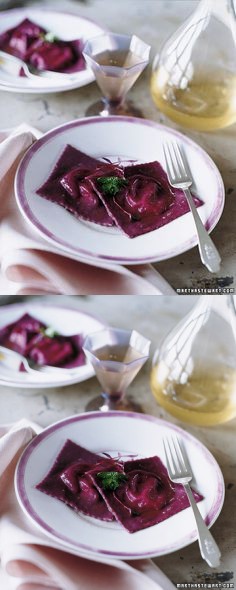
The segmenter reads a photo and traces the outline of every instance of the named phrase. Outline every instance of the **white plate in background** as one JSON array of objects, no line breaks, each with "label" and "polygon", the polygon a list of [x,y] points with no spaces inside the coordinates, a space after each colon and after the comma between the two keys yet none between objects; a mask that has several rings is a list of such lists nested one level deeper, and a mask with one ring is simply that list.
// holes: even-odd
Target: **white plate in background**
[{"label": "white plate in background", "polygon": [[[35,7],[12,9],[0,13],[0,34],[18,25],[23,19],[28,18],[49,31],[51,31],[62,40],[66,39],[71,40],[80,38],[85,42],[90,38],[103,33],[104,29],[92,21],[76,14],[57,11],[44,7],[42,9]],[[0,89],[11,92],[34,93],[48,93],[65,91],[81,87],[94,81],[94,76],[91,69],[85,65],[85,69],[71,74],[65,74],[63,81],[58,79],[41,78],[35,79],[16,76],[9,73],[4,72],[0,68]]]},{"label": "white plate in background", "polygon": [[[102,329],[105,324],[98,319],[88,314],[81,311],[72,305],[66,307],[62,305],[46,303],[36,303],[28,302],[23,303],[0,306],[0,329],[20,318],[23,314],[28,313],[51,326],[60,333],[69,335],[74,334],[86,334]],[[63,377],[63,371],[59,371],[58,376],[54,374],[49,375],[43,374],[20,372],[14,375],[11,369],[2,371],[0,366],[0,384],[24,388],[45,388],[68,385],[81,382],[93,376],[94,371],[90,363],[89,364],[86,359],[85,364],[73,370],[73,374],[68,375],[67,371]]]}]

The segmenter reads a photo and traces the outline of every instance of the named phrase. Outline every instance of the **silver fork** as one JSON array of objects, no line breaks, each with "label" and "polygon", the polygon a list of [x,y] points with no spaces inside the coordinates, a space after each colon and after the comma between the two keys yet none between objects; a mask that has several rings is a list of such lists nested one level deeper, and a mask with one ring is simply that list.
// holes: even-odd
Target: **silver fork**
[{"label": "silver fork", "polygon": [[194,203],[190,190],[189,190],[193,183],[193,181],[185,156],[177,143],[171,142],[163,144],[163,149],[166,163],[166,167],[169,183],[175,188],[182,189],[184,193],[194,220],[198,239],[198,246],[201,259],[203,263],[208,269],[211,272],[215,273],[219,271],[220,267],[221,258],[218,251],[203,224]]},{"label": "silver fork", "polygon": [[61,82],[62,81],[74,80],[77,76],[64,73],[46,70],[40,71],[35,68],[29,64],[27,64],[19,58],[1,50],[0,51],[0,70],[2,69],[7,71],[13,74],[18,75],[21,67],[28,79],[29,78],[39,81],[46,78]]},{"label": "silver fork", "polygon": [[46,365],[42,366],[37,365],[36,363],[29,359],[27,359],[21,354],[14,351],[3,346],[0,346],[0,371],[1,369],[1,364],[4,368],[9,367],[8,358],[12,363],[11,367],[17,370],[21,362],[28,373],[39,373],[44,376],[49,375],[53,376],[56,374],[61,376],[76,375],[76,369],[71,368],[71,369]]},{"label": "silver fork", "polygon": [[203,519],[196,503],[189,484],[193,478],[192,470],[185,451],[182,447],[177,437],[172,439],[164,439],[163,442],[167,468],[170,479],[175,483],[182,484],[184,487],[194,514],[198,535],[198,540],[201,554],[210,567],[218,567],[220,564],[221,553],[212,535],[208,529]]}]

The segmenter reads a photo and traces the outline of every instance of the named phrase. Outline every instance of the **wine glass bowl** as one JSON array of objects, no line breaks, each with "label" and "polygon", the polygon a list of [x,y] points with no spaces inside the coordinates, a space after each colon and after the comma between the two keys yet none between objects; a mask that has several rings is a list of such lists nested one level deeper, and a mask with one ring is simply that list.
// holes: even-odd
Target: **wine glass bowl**
[{"label": "wine glass bowl", "polygon": [[149,354],[150,341],[134,330],[122,330],[114,328],[107,328],[87,336],[84,343],[83,349],[87,357],[94,369],[97,377],[103,389],[103,393],[98,397],[89,402],[86,408],[87,411],[99,410],[103,411],[116,410],[143,411],[137,402],[125,397],[126,390],[148,358]]},{"label": "wine glass bowl", "polygon": [[141,111],[134,106],[131,102],[126,100],[126,95],[146,66],[149,60],[150,46],[145,43],[135,35],[123,35],[107,33],[96,37],[87,41],[83,50],[83,54],[87,64],[92,70],[103,95],[102,99],[89,107],[86,113],[88,115],[97,115],[106,116],[113,115],[142,116]]}]

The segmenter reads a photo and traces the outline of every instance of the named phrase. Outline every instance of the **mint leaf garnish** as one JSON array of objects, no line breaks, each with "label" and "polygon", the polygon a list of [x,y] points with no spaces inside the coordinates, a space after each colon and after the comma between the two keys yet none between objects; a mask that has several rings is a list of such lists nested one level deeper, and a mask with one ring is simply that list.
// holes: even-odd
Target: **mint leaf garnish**
[{"label": "mint leaf garnish", "polygon": [[125,474],[118,472],[104,472],[106,471],[97,473],[97,477],[99,478],[101,485],[101,487],[105,490],[109,490],[113,491],[117,489],[121,483],[125,482],[127,480],[127,476]]},{"label": "mint leaf garnish", "polygon": [[103,177],[99,177],[97,178],[97,182],[102,191],[105,195],[114,196],[120,191],[120,189],[127,185],[127,180],[123,178],[115,176],[105,176]]},{"label": "mint leaf garnish", "polygon": [[41,328],[40,331],[43,335],[50,338],[55,338],[53,337],[58,336],[58,332],[56,332],[54,328],[50,326],[49,326],[45,328]]},{"label": "mint leaf garnish", "polygon": [[43,40],[50,43],[53,43],[59,40],[58,37],[52,32],[50,31],[46,33],[43,33],[40,35]]}]

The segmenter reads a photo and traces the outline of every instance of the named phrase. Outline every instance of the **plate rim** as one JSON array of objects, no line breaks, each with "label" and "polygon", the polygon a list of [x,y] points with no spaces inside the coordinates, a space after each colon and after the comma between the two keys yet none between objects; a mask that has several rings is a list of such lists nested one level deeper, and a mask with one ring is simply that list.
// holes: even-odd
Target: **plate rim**
[{"label": "plate rim", "polygon": [[[96,374],[93,368],[90,369],[88,363],[88,374],[78,381],[78,378],[75,376],[70,379],[66,380],[61,385],[58,381],[52,382],[25,382],[21,382],[10,380],[9,381],[2,379],[0,374],[0,384],[9,387],[14,387],[30,389],[43,389],[55,387],[63,387],[83,382],[91,378]],[[96,321],[101,325],[101,329],[107,326],[107,322],[92,313],[84,311],[79,309],[71,303],[71,305],[56,302],[44,301],[44,307],[61,310],[78,312],[78,313]],[[37,307],[41,305],[39,301],[23,301],[19,303],[7,304],[0,306],[0,316],[1,314],[1,310],[12,309],[17,309],[26,308],[26,310],[28,306]]]},{"label": "plate rim", "polygon": [[222,215],[225,203],[225,189],[223,179],[219,170],[213,160],[204,149],[193,140],[183,133],[172,128],[149,119],[139,119],[134,117],[116,116],[109,116],[105,118],[97,116],[93,117],[84,117],[67,122],[55,127],[47,132],[32,145],[30,146],[18,165],[15,177],[15,196],[17,204],[23,216],[30,224],[45,240],[68,254],[75,255],[82,260],[89,259],[95,263],[104,262],[116,264],[142,264],[169,259],[185,252],[197,245],[198,241],[195,234],[180,247],[166,252],[160,256],[156,255],[134,258],[122,258],[115,256],[95,254],[79,247],[72,247],[61,238],[57,237],[40,222],[38,221],[29,205],[24,189],[24,182],[26,171],[31,160],[42,147],[46,143],[62,132],[82,125],[86,125],[100,123],[104,124],[124,122],[128,124],[137,124],[155,128],[166,132],[173,135],[194,148],[207,163],[207,164],[213,171],[217,181],[217,193],[215,210],[210,215],[206,222],[211,227],[210,232],[214,229]]},{"label": "plate rim", "polygon": [[28,460],[36,447],[46,438],[52,434],[57,430],[60,430],[61,425],[65,425],[83,420],[88,420],[94,418],[106,418],[118,417],[148,421],[170,427],[184,438],[189,440],[201,450],[214,467],[217,477],[216,499],[205,519],[209,528],[214,524],[222,509],[225,497],[225,485],[223,475],[219,465],[213,455],[201,441],[181,427],[166,420],[147,414],[139,414],[132,412],[109,411],[105,414],[101,412],[85,412],[64,418],[48,426],[32,440],[26,447],[18,461],[15,472],[14,482],[17,499],[23,511],[37,527],[47,535],[63,545],[63,546],[77,548],[78,554],[102,556],[111,559],[135,559],[156,557],[162,555],[166,555],[185,547],[195,541],[198,537],[197,532],[187,535],[180,547],[176,542],[164,550],[133,553],[115,552],[96,549],[80,543],[71,542],[63,535],[58,536],[54,529],[48,525],[39,517],[32,507],[27,495],[24,484],[24,475]]},{"label": "plate rim", "polygon": [[[68,91],[82,87],[92,83],[95,79],[93,72],[88,68],[86,68],[88,75],[88,80],[81,85],[80,83],[78,86],[79,80],[72,82],[66,86],[64,83],[62,86],[48,88],[46,85],[42,88],[39,88],[32,86],[28,88],[19,86],[15,84],[2,84],[0,80],[0,90],[5,91],[12,92],[16,92],[30,94],[44,94]],[[24,6],[16,8],[11,8],[1,11],[1,16],[5,17],[10,15],[14,13],[18,14],[29,12],[47,12],[53,14],[72,16],[86,22],[96,26],[101,30],[101,34],[109,29],[101,24],[92,19],[78,14],[72,10],[60,10],[60,8],[54,10],[53,7],[47,6],[42,9],[39,5],[37,6]]]}]

